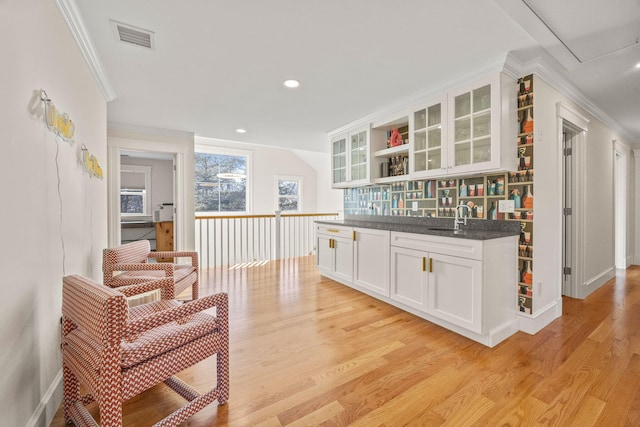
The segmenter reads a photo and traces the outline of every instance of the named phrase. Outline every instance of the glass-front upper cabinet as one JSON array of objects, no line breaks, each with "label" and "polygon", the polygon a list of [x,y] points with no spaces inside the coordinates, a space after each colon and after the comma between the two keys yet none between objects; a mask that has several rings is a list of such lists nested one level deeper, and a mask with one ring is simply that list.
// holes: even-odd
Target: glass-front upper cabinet
[{"label": "glass-front upper cabinet", "polygon": [[331,137],[332,175],[332,188],[342,188],[360,185],[370,184],[370,131],[369,126],[363,126],[352,130],[346,133],[337,134]]},{"label": "glass-front upper cabinet", "polygon": [[349,132],[349,140],[348,144],[349,156],[349,167],[350,175],[348,179],[351,185],[361,185],[370,183],[370,161],[369,126],[365,126]]},{"label": "glass-front upper cabinet", "polygon": [[451,136],[449,150],[448,173],[461,173],[500,170],[514,170],[516,141],[514,94],[516,90],[515,81],[502,73],[449,94],[449,115]]},{"label": "glass-front upper cabinet", "polygon": [[430,176],[442,175],[447,165],[446,128],[443,121],[446,117],[446,99],[442,99],[437,102],[420,109],[414,111],[410,121],[412,144],[410,161],[412,177],[416,178]]},{"label": "glass-front upper cabinet", "polygon": [[336,136],[331,139],[332,149],[332,184],[336,187],[344,186],[347,181],[347,144],[348,134],[342,134]]}]

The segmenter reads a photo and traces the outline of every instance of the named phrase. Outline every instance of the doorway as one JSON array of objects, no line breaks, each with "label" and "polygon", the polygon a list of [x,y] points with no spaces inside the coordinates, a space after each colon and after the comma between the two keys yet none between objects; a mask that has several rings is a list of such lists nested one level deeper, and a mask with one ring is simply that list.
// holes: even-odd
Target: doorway
[{"label": "doorway", "polygon": [[152,250],[173,250],[174,224],[175,176],[175,154],[169,153],[128,150],[120,150],[120,209],[121,217],[120,244],[141,240],[149,240]]},{"label": "doorway", "polygon": [[584,187],[586,180],[586,139],[588,120],[558,102],[557,107],[558,135],[558,142],[561,160],[562,178],[562,237],[562,264],[561,273],[562,295],[577,298],[584,298],[592,290],[583,286],[584,256],[583,243],[585,239],[584,219],[585,207]]},{"label": "doorway", "polygon": [[120,201],[121,179],[121,154],[129,152],[144,153],[153,153],[169,155],[173,162],[173,214],[174,248],[179,251],[186,250],[193,250],[195,243],[195,231],[193,201],[193,192],[187,191],[190,187],[187,183],[193,182],[193,134],[181,134],[176,137],[150,135],[149,139],[145,139],[116,136],[110,136],[107,141],[108,171],[107,181],[108,191],[108,245],[111,247],[119,245],[121,241],[121,208]]}]

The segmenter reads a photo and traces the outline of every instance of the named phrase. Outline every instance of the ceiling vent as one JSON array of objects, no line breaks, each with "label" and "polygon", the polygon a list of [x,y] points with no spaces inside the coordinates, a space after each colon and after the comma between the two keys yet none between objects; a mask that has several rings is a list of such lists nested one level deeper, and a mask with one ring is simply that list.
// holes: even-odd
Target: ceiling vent
[{"label": "ceiling vent", "polygon": [[111,21],[112,26],[116,37],[119,41],[149,49],[154,49],[154,32],[122,23],[115,21]]}]

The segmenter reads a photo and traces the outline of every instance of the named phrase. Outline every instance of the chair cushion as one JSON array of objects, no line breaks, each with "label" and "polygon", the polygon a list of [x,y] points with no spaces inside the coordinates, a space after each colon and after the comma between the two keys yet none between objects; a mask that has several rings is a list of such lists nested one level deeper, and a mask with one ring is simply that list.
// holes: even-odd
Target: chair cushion
[{"label": "chair cushion", "polygon": [[[216,317],[201,312],[150,330],[124,341],[121,347],[121,367],[127,368],[181,346],[203,336],[214,332],[217,328]],[[163,300],[130,308],[129,319],[132,320],[140,316],[144,316],[156,311],[164,310],[181,303],[174,301]]]},{"label": "chair cushion", "polygon": [[[112,286],[116,287],[142,283],[160,278],[165,277],[165,272],[162,270],[139,270],[135,271],[125,271],[113,277]],[[176,283],[181,281],[189,275],[193,273],[197,273],[195,267],[188,265],[182,265],[174,264],[174,282]]]}]

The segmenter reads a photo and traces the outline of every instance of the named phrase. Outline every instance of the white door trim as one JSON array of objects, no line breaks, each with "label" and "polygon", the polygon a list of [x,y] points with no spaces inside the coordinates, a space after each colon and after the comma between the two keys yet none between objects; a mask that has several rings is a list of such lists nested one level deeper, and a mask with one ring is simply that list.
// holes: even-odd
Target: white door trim
[{"label": "white door trim", "polygon": [[[584,195],[584,184],[586,180],[586,138],[589,120],[571,108],[559,101],[556,105],[557,129],[557,152],[560,159],[558,163],[560,168],[559,176],[564,176],[563,144],[563,132],[566,125],[575,130],[575,139],[572,145],[573,168],[572,203],[572,246],[571,253],[573,253],[571,283],[568,295],[575,298],[584,298],[589,292],[580,285],[584,282],[584,251],[582,245],[578,242],[584,242],[586,234],[584,217],[586,206],[586,201]],[[558,220],[563,223],[563,192],[559,191],[559,205]],[[562,240],[558,242],[559,247],[559,253],[562,253]],[[561,277],[560,283],[564,282]],[[561,270],[559,274],[563,274]]]}]

